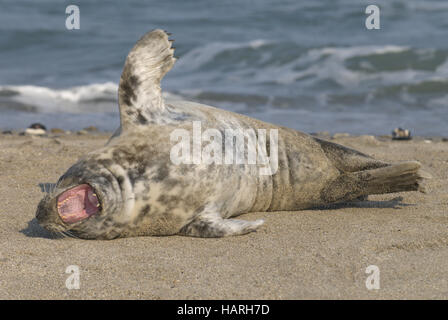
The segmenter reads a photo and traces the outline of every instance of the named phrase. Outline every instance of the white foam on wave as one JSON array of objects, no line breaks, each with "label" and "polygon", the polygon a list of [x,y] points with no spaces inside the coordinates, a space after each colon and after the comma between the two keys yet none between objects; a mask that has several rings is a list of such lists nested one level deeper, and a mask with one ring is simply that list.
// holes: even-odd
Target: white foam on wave
[{"label": "white foam on wave", "polygon": [[[57,89],[39,86],[29,85],[8,85],[0,86],[0,92],[8,92],[7,98],[13,101],[26,105],[35,107],[37,112],[59,112],[82,113],[116,112],[118,104],[118,84],[111,82],[97,83],[82,86],[78,86],[67,88]],[[164,92],[164,96],[168,98],[181,98],[178,96],[168,92]]]},{"label": "white foam on wave", "polygon": [[[61,89],[55,89],[46,87],[30,85],[12,85],[0,86],[0,91],[7,91],[15,94],[9,97],[12,100],[24,104],[36,107],[38,112],[70,112],[75,113],[92,111],[89,107],[90,103],[99,100],[108,102],[111,104],[116,101],[117,91],[117,84],[110,82],[106,82]],[[107,111],[103,109],[97,111]],[[103,106],[108,103],[103,103]]]},{"label": "white foam on wave", "polygon": [[0,86],[0,90],[3,89],[14,91],[23,97],[41,98],[43,99],[48,98],[76,102],[102,98],[108,98],[117,92],[117,84],[110,82],[106,82],[108,83],[86,85],[84,86],[78,86],[65,89],[53,89],[45,87],[29,85],[13,86]]},{"label": "white foam on wave", "polygon": [[326,55],[330,55],[338,57],[340,59],[345,59],[362,56],[379,54],[394,53],[404,52],[410,48],[405,46],[390,45],[380,46],[367,45],[365,46],[337,47],[326,47],[317,49],[313,49],[309,51],[309,57],[320,57]]}]

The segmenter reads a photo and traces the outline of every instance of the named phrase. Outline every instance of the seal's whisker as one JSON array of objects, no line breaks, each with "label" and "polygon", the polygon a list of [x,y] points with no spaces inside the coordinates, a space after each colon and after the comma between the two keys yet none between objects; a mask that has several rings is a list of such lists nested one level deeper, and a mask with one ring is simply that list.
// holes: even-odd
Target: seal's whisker
[{"label": "seal's whisker", "polygon": [[64,237],[69,238],[67,237],[72,238],[77,238],[74,234],[67,230],[66,231],[62,231],[60,232]]},{"label": "seal's whisker", "polygon": [[68,237],[67,236],[64,232],[65,231],[60,231],[53,234],[56,234],[63,237],[64,238]]},{"label": "seal's whisker", "polygon": [[65,230],[65,232],[69,237],[77,239],[80,239],[77,235],[72,232],[67,230],[66,232]]}]

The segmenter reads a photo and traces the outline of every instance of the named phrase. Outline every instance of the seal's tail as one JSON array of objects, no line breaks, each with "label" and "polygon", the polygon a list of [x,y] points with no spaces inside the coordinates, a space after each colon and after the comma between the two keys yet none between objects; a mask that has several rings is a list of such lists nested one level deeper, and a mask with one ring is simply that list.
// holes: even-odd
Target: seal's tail
[{"label": "seal's tail", "polygon": [[425,179],[431,179],[430,175],[422,170],[420,162],[414,161],[406,162],[395,164],[380,168],[355,172],[350,172],[342,175],[329,185],[322,195],[327,203],[350,201],[360,197],[372,194],[380,194],[410,191],[415,191],[426,192],[424,184]]}]

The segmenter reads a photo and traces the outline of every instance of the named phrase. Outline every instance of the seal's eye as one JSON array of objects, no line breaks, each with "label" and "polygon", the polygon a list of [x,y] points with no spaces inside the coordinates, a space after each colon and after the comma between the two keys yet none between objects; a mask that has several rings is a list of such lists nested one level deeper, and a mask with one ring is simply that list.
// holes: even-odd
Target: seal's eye
[{"label": "seal's eye", "polygon": [[59,215],[64,222],[69,224],[77,222],[87,218],[101,210],[100,209],[100,204],[98,199],[93,188],[87,184],[83,184],[68,190],[59,195],[57,203],[57,208]]}]

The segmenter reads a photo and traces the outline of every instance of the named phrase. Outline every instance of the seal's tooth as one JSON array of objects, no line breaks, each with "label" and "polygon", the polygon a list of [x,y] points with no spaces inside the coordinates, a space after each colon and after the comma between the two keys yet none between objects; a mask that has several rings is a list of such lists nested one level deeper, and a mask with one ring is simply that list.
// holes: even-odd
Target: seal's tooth
[{"label": "seal's tooth", "polygon": [[65,199],[61,201],[58,201],[57,206],[58,209],[68,201],[76,196],[74,195],[70,195],[72,196],[69,196]]}]

